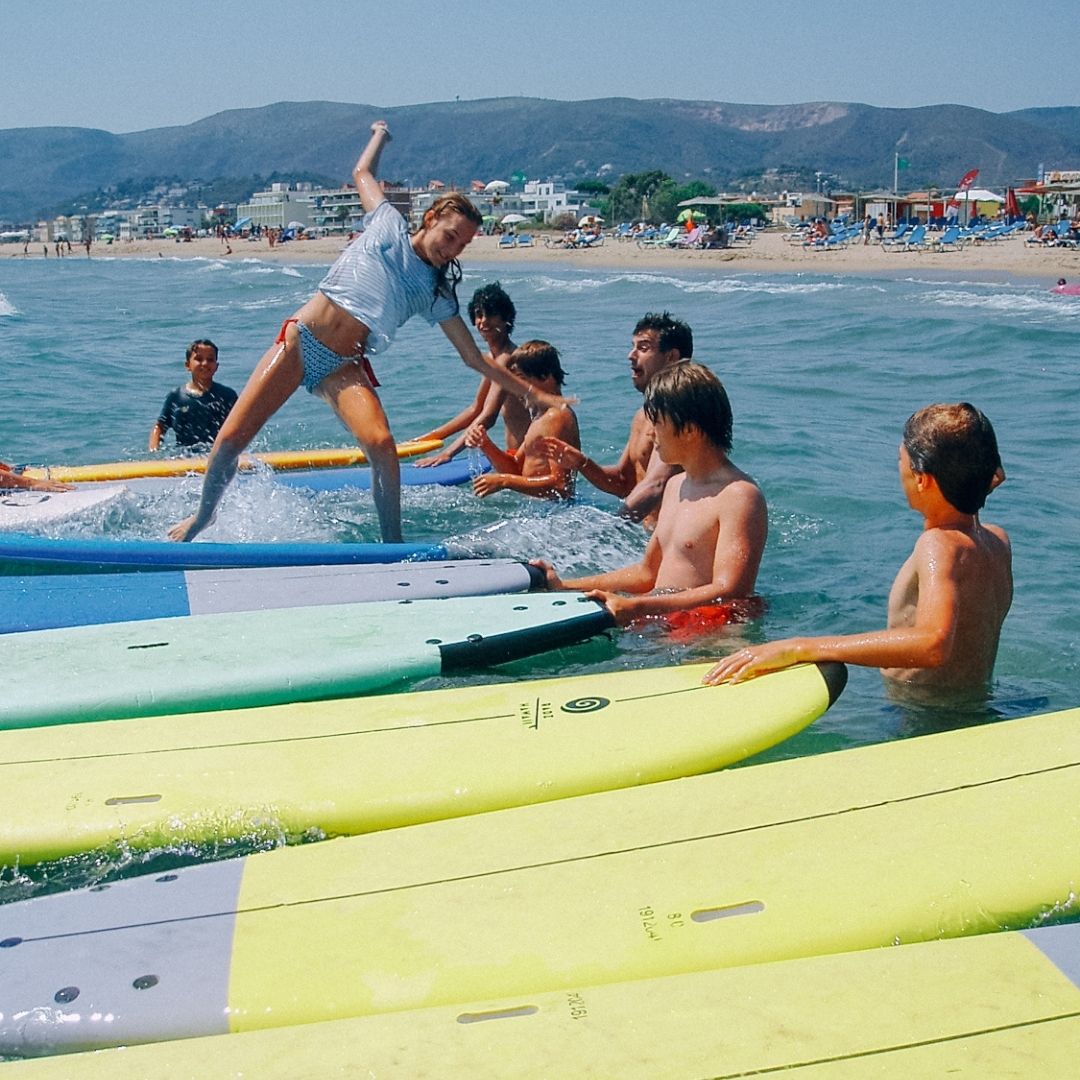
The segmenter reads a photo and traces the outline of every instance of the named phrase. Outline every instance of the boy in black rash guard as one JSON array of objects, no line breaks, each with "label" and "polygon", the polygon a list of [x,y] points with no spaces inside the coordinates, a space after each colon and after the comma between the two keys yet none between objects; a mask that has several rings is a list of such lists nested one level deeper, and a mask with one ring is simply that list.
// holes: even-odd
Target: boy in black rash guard
[{"label": "boy in black rash guard", "polygon": [[170,392],[162,406],[161,413],[150,433],[149,451],[158,451],[165,432],[170,428],[174,431],[178,447],[210,446],[237,399],[235,390],[214,381],[214,376],[218,368],[218,351],[216,345],[207,339],[199,339],[187,348],[185,366],[190,374],[190,381]]}]

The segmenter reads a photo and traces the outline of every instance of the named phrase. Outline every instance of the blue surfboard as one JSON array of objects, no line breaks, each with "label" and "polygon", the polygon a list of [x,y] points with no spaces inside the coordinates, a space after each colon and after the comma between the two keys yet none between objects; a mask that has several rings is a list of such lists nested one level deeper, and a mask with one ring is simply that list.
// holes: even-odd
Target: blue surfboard
[{"label": "blue surfboard", "polygon": [[0,536],[0,574],[57,573],[84,573],[174,569],[179,570],[236,567],[387,563],[408,560],[445,559],[450,556],[445,546],[437,544],[320,543],[316,542],[264,543],[220,543],[208,542],[176,543],[164,541],[89,538],[56,539],[18,534]]},{"label": "blue surfboard", "polygon": [[515,559],[474,559],[361,565],[229,568],[185,571],[177,570],[111,574],[53,574],[0,577],[0,634],[55,628],[194,615],[406,599],[428,599],[524,592],[544,584],[540,571]]},{"label": "blue surfboard", "polygon": [[[367,466],[275,473],[274,482],[290,487],[322,492],[348,489],[371,490],[371,470]],[[401,484],[405,487],[428,486],[457,486],[468,482],[473,476],[490,470],[491,466],[485,459],[482,464],[470,462],[467,455],[463,454],[444,464],[423,468],[410,464],[401,464]]]}]

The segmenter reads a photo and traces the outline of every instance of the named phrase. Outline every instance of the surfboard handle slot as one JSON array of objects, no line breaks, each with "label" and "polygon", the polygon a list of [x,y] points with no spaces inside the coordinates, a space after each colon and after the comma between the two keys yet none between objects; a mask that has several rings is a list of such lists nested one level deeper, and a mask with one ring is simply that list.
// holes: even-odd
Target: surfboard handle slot
[{"label": "surfboard handle slot", "polygon": [[145,795],[111,797],[105,800],[105,805],[109,806],[128,805],[152,803],[161,801],[162,797],[160,794],[143,794]]},{"label": "surfboard handle slot", "polygon": [[170,643],[166,642],[152,642],[154,643],[137,644],[128,646],[129,651],[144,649],[150,649],[162,647],[165,647]]},{"label": "surfboard handle slot", "polygon": [[751,901],[743,903],[713,908],[701,909],[691,913],[691,921],[698,923],[702,923],[730,917],[762,913],[765,909],[764,903],[759,901]]},{"label": "surfboard handle slot", "polygon": [[492,1020],[511,1019],[534,1015],[539,1012],[539,1007],[531,1005],[474,1013],[462,1013],[457,1018],[458,1024],[468,1024]]}]

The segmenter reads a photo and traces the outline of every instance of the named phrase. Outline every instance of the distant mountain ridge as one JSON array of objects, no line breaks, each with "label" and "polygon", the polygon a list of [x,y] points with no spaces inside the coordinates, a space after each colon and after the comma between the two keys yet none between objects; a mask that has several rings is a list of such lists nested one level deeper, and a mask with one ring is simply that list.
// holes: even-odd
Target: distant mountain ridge
[{"label": "distant mountain ridge", "polygon": [[724,190],[741,177],[760,175],[768,169],[821,171],[857,188],[891,187],[895,154],[909,162],[900,186],[954,185],[969,168],[980,168],[979,184],[1002,186],[1035,176],[1038,168],[1080,168],[1080,107],[1030,109],[1000,114],[952,104],[892,110],[854,103],[820,102],[778,106],[680,100],[612,98],[572,102],[513,97],[389,107],[329,102],[283,102],[258,108],[225,111],[188,125],[117,134],[93,129],[60,127],[0,129],[0,220],[21,221],[52,210],[63,200],[130,179],[175,176],[183,179],[315,172],[347,180],[373,118],[386,118],[396,138],[383,158],[383,176],[420,185],[434,178],[453,185],[523,173],[532,178],[601,176],[615,180],[623,173],[662,169],[679,182],[699,177]]}]

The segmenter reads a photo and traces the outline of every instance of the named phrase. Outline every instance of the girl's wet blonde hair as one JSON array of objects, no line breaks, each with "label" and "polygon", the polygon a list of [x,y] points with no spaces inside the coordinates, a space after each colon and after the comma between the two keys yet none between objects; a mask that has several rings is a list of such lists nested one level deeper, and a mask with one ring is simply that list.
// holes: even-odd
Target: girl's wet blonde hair
[{"label": "girl's wet blonde hair", "polygon": [[[441,218],[452,213],[457,213],[478,228],[482,223],[482,216],[474,204],[464,195],[458,192],[452,192],[437,198],[423,215],[421,230],[428,228]],[[459,261],[454,259],[436,269],[436,278],[433,299],[433,304],[441,296],[451,299],[455,305],[456,311],[459,307],[456,289],[463,277]]]}]

